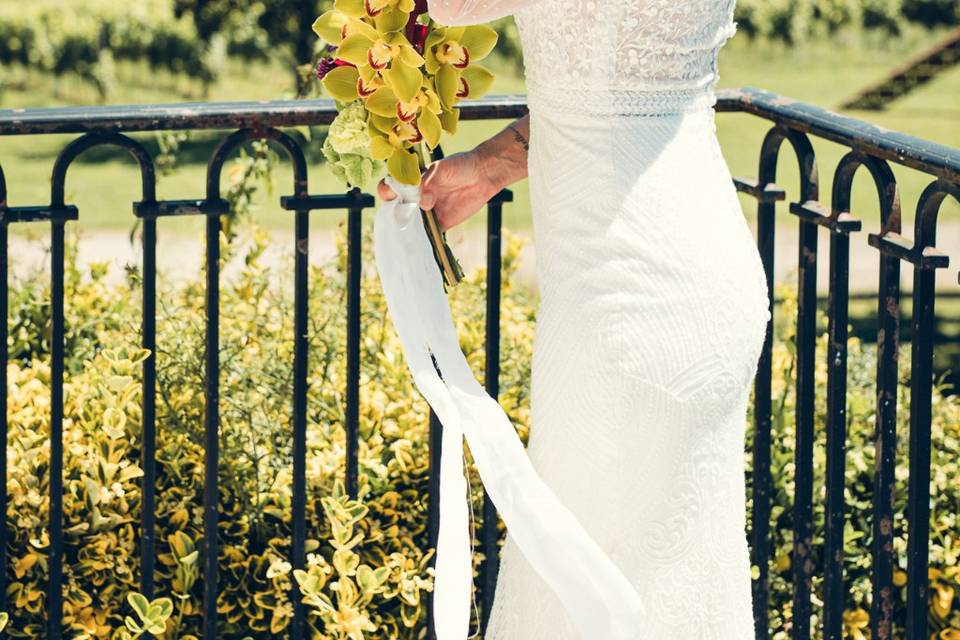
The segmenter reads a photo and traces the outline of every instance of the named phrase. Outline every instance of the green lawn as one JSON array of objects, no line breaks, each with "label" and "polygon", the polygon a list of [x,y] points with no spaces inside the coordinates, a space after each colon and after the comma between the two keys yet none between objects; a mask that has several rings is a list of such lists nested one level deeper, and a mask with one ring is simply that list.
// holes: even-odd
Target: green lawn
[{"label": "green lawn", "polygon": [[[848,42],[842,40],[801,45],[791,49],[776,45],[751,43],[743,37],[734,38],[721,54],[721,87],[752,85],[831,108],[855,89],[880,76],[936,36],[914,31],[904,39]],[[285,97],[291,78],[284,68],[235,64],[205,99],[189,81],[131,66],[120,67],[121,88],[110,98],[113,103],[171,102],[202,99],[219,100],[275,99]],[[139,199],[139,178],[131,163],[122,154],[98,153],[72,168],[67,186],[68,200],[80,207],[83,228],[129,228],[132,222],[129,202]],[[852,113],[886,127],[960,148],[960,66],[883,113]],[[49,174],[56,154],[72,136],[0,138],[0,161],[7,176],[10,204],[41,204],[49,201]],[[84,104],[95,101],[95,92],[75,78],[55,79],[7,69],[0,85],[0,104],[3,108]],[[755,176],[759,143],[769,124],[746,115],[724,114],[718,117],[720,138],[733,174]],[[217,138],[207,133],[194,135],[185,163],[173,174],[160,178],[160,198],[197,198],[203,195],[205,158]],[[448,152],[469,148],[501,127],[504,123],[464,123],[460,133],[445,144]],[[875,194],[867,176],[857,176],[854,211],[865,219],[876,219]],[[908,218],[918,194],[930,179],[915,172],[899,170],[905,214]],[[821,192],[827,198],[833,169],[844,149],[829,143],[817,143],[823,184]],[[523,92],[517,68],[500,63],[495,93]],[[510,209],[509,225],[522,228],[529,225],[526,185],[516,187],[518,204]],[[324,168],[312,166],[311,189],[314,193],[334,191],[340,188]],[[271,225],[286,225],[288,216],[268,202],[259,209],[259,219]],[[796,171],[792,159],[786,158],[781,182],[795,195]],[[274,198],[289,191],[290,175],[285,167],[277,172]],[[163,223],[184,230],[194,227],[196,221],[178,220]],[[745,199],[748,215],[754,205]]]}]

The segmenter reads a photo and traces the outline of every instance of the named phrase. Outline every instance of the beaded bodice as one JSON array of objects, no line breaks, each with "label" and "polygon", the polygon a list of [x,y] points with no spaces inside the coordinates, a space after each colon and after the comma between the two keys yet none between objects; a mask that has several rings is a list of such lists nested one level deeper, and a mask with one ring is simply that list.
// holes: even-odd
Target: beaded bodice
[{"label": "beaded bodice", "polygon": [[666,113],[685,110],[687,106],[712,100],[712,90],[717,78],[717,55],[721,46],[736,30],[733,16],[734,0],[433,0],[431,10],[439,19],[460,24],[491,19],[514,12],[521,33],[530,105],[601,114]]}]

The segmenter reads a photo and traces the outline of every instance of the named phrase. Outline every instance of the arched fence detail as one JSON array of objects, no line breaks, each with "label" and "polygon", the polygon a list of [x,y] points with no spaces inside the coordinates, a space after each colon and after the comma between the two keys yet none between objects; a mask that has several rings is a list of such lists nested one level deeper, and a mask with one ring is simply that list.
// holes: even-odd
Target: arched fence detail
[{"label": "arched fence detail", "polygon": [[[799,193],[785,207],[799,226],[798,269],[795,483],[792,562],[793,640],[809,640],[816,558],[823,558],[823,638],[842,640],[844,601],[843,545],[850,242],[862,239],[861,215],[851,210],[854,178],[862,168],[873,178],[879,210],[879,229],[865,236],[879,260],[876,434],[873,570],[872,638],[893,638],[894,500],[897,439],[910,438],[908,523],[925,523],[929,520],[930,438],[936,286],[936,270],[949,267],[949,259],[935,247],[938,216],[948,198],[960,199],[960,151],[886,130],[757,89],[720,91],[716,109],[760,118],[772,123],[760,147],[757,178],[735,178],[735,189],[756,200],[758,247],[770,290],[770,311],[774,311],[773,271],[778,217],[789,194],[776,182],[781,151],[788,146],[799,169]],[[206,371],[204,437],[206,455],[203,494],[203,640],[217,639],[219,412],[220,243],[221,219],[231,209],[220,186],[223,164],[246,143],[262,139],[283,150],[293,166],[292,193],[279,198],[279,206],[294,217],[294,356],[291,391],[292,485],[290,565],[305,567],[307,531],[306,447],[308,368],[309,223],[317,213],[344,212],[347,220],[345,407],[344,484],[350,494],[357,492],[360,407],[361,273],[362,220],[376,201],[358,190],[333,194],[310,194],[307,159],[297,139],[283,128],[329,124],[337,113],[333,103],[323,100],[77,108],[0,111],[0,135],[81,134],[61,151],[54,164],[49,205],[9,206],[7,182],[0,167],[0,478],[6,479],[8,290],[10,278],[9,227],[27,222],[49,222],[51,249],[51,452],[48,638],[62,639],[63,463],[64,306],[69,303],[64,289],[65,227],[80,219],[79,209],[64,199],[67,171],[79,155],[96,146],[124,148],[135,159],[141,175],[141,199],[131,205],[142,226],[142,347],[151,354],[142,364],[143,509],[139,524],[141,591],[149,598],[155,596],[156,365],[157,221],[171,216],[202,216],[205,220]],[[750,529],[757,640],[768,637],[771,523],[772,371],[773,323],[771,319],[755,382]],[[157,200],[155,160],[130,133],[173,130],[217,130],[225,133],[208,160],[205,196],[195,200]],[[829,234],[828,360],[824,545],[814,545],[814,483],[817,272],[821,259],[817,238],[821,227]],[[495,397],[499,389],[502,212],[513,195],[505,190],[487,205],[485,387]],[[906,638],[927,640],[928,534],[924,526],[909,528]],[[897,399],[900,311],[900,272],[903,262],[913,269],[910,434],[897,434]],[[495,506],[485,498],[480,540],[483,559],[477,584],[482,598],[480,627],[486,626],[497,579],[499,538]],[[900,192],[891,165],[897,164],[933,178],[918,201],[913,240],[902,236]],[[527,113],[523,96],[504,96],[465,103],[461,116],[465,121],[515,118]],[[835,168],[830,202],[822,202],[815,139],[829,140],[849,149]],[[437,474],[432,473],[426,502],[429,541],[435,545],[439,514],[436,508]],[[295,610],[289,637],[299,640],[308,636],[307,614],[294,587]],[[430,434],[431,470],[439,466],[440,425],[432,415]],[[6,527],[0,527],[0,566],[8,567]],[[6,482],[0,482],[0,513],[7,513]],[[0,571],[0,594],[6,589],[6,571]]]}]

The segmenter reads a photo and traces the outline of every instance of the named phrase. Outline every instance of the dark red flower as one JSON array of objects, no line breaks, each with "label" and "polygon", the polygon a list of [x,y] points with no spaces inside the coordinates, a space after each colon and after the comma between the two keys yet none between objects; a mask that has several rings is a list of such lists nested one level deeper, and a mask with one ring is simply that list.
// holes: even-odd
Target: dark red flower
[{"label": "dark red flower", "polygon": [[348,61],[342,60],[343,59],[336,58],[334,61],[335,66],[343,66],[356,67],[356,65]]},{"label": "dark red flower", "polygon": [[405,30],[405,34],[409,42],[422,54],[424,43],[428,29],[426,25],[419,24],[418,20],[420,15],[427,13],[428,9],[427,0],[415,0],[415,5],[413,10],[410,14]]},{"label": "dark red flower", "polygon": [[331,71],[338,66],[332,58],[324,57],[319,60],[316,69],[316,77],[321,80]]},{"label": "dark red flower", "polygon": [[423,54],[425,42],[428,32],[428,25],[415,24],[412,32],[413,37],[410,41],[419,53]]}]

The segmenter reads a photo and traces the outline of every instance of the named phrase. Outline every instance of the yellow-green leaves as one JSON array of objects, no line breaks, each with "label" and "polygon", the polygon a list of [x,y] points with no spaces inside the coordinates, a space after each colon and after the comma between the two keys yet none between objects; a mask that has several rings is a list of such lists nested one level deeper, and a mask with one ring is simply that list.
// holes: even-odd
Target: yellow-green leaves
[{"label": "yellow-green leaves", "polygon": [[393,91],[398,99],[407,102],[411,101],[419,92],[423,82],[423,76],[418,69],[402,63],[398,64],[394,63],[392,67],[383,71],[382,74],[387,84]]},{"label": "yellow-green leaves", "polygon": [[368,64],[369,53],[374,42],[364,34],[358,33],[354,33],[343,40],[337,50],[337,58],[357,66],[364,66]]},{"label": "yellow-green leaves", "polygon": [[408,15],[402,11],[394,8],[386,8],[373,20],[377,31],[383,33],[395,32],[403,29],[407,23]]},{"label": "yellow-green leaves", "polygon": [[361,17],[366,15],[366,12],[364,0],[335,0],[334,5],[334,9],[349,17]]},{"label": "yellow-green leaves", "polygon": [[383,136],[373,135],[371,137],[371,157],[376,160],[384,161],[390,158],[397,149],[390,143],[389,138]]},{"label": "yellow-green leaves", "polygon": [[313,23],[312,28],[315,34],[327,43],[336,46],[340,44],[343,38],[342,34],[344,28],[348,21],[347,16],[340,12],[334,10],[330,10],[318,17]]},{"label": "yellow-green leaves", "polygon": [[347,66],[343,66],[332,70],[323,78],[322,83],[329,95],[336,100],[340,102],[350,102],[358,98],[358,86],[359,74],[356,68]]},{"label": "yellow-green leaves", "polygon": [[488,26],[484,25],[465,26],[463,33],[459,39],[459,44],[467,50],[471,62],[479,61],[487,57],[493,50],[498,40],[498,35],[496,31]]},{"label": "yellow-green leaves", "polygon": [[432,149],[438,145],[442,130],[441,121],[437,115],[428,109],[424,109],[420,113],[418,120],[418,127],[426,144]]},{"label": "yellow-green leaves", "polygon": [[396,118],[397,114],[397,97],[393,90],[389,87],[381,87],[366,99],[365,106],[370,113],[387,118]]},{"label": "yellow-green leaves", "polygon": [[443,130],[451,134],[456,133],[460,113],[459,109],[453,108],[455,109],[445,110],[441,113],[440,118]]},{"label": "yellow-green leaves", "polygon": [[420,171],[419,164],[416,153],[404,149],[395,151],[387,161],[387,168],[389,172],[395,179],[404,184],[412,185],[416,185],[420,184]]},{"label": "yellow-green leaves", "polygon": [[378,16],[381,12],[392,9],[408,14],[413,11],[415,4],[414,0],[365,0],[364,4],[367,16],[373,18]]},{"label": "yellow-green leaves", "polygon": [[456,103],[456,97],[459,87],[459,73],[450,65],[442,65],[438,70],[435,77],[436,88],[441,104],[448,109]]},{"label": "yellow-green leaves", "polygon": [[486,94],[493,82],[495,76],[487,68],[480,66],[471,66],[463,71],[461,77],[461,88],[458,96],[466,98],[479,98]]},{"label": "yellow-green leaves", "polygon": [[130,593],[127,600],[137,617],[126,616],[124,622],[128,631],[134,635],[130,637],[139,637],[148,633],[155,636],[161,636],[165,631],[167,621],[173,613],[173,604],[170,598],[158,598],[149,602],[146,597],[138,593]]}]

